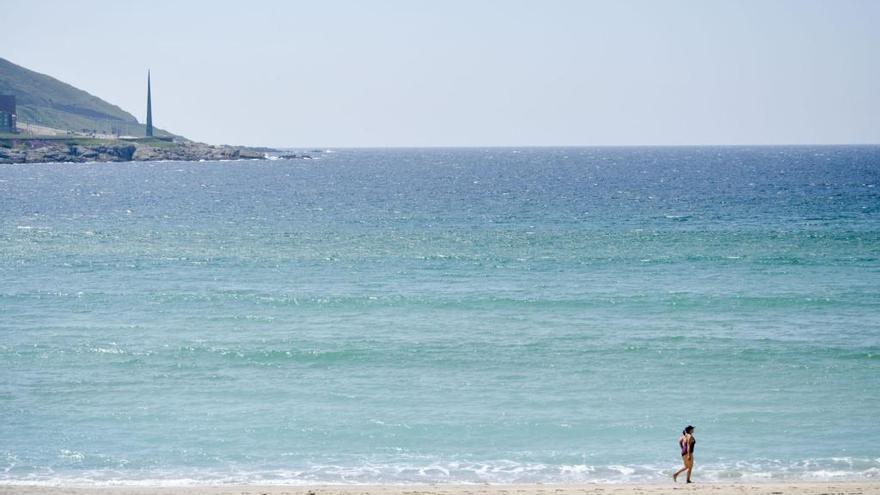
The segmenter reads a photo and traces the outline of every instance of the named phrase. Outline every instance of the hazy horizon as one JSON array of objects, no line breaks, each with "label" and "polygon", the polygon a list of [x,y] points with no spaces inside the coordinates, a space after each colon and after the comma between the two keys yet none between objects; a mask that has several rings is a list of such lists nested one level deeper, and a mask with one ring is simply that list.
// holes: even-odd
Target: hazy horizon
[{"label": "hazy horizon", "polygon": [[0,35],[6,59],[81,88],[145,120],[146,70],[152,71],[154,125],[204,142],[291,147],[645,146],[811,144],[880,144],[880,75],[874,47],[880,46],[880,3],[865,1],[571,2],[378,2],[368,5],[343,0],[317,4],[268,2],[192,4],[166,2],[121,5],[108,1],[62,2],[7,2],[4,8],[9,24]]}]

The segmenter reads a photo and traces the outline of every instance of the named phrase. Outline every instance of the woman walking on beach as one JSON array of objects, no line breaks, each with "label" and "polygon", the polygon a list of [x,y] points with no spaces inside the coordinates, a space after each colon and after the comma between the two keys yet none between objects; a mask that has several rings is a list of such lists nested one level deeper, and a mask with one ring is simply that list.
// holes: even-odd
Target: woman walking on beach
[{"label": "woman walking on beach", "polygon": [[688,425],[682,432],[682,434],[679,439],[679,445],[681,449],[681,454],[684,466],[673,474],[673,478],[674,482],[677,481],[677,476],[687,470],[687,483],[692,483],[691,476],[693,468],[693,453],[696,441],[693,434],[694,426]]}]

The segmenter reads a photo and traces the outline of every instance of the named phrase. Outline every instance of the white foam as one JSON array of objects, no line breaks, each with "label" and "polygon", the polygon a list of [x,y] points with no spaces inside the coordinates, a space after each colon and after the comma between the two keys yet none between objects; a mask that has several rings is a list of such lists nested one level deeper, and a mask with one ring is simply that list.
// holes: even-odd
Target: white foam
[{"label": "white foam", "polygon": [[[142,486],[265,485],[307,485],[320,484],[355,485],[378,484],[458,484],[481,483],[506,484],[529,483],[650,483],[667,481],[674,464],[622,464],[606,465],[574,464],[550,464],[535,462],[519,462],[507,459],[479,462],[457,460],[445,462],[427,460],[389,463],[365,462],[355,465],[332,463],[292,467],[288,469],[248,470],[237,469],[144,471],[121,469],[111,470],[75,470],[57,471],[47,467],[22,475],[20,466],[12,470],[18,463],[7,456],[8,467],[0,476],[0,484],[50,486]],[[825,458],[784,462],[777,460],[740,461],[729,463],[708,463],[698,465],[695,475],[702,481],[735,481],[739,482],[780,481],[845,481],[876,480],[880,475],[880,459],[846,458]],[[65,450],[58,455],[68,463],[79,464],[87,457],[79,451]]]}]

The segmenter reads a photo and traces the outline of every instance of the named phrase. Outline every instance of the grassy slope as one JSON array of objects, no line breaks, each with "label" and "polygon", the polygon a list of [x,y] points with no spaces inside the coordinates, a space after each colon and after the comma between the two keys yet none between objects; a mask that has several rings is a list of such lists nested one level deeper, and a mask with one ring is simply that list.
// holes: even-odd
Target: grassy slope
[{"label": "grassy slope", "polygon": [[[123,134],[144,135],[144,125],[138,123],[135,117],[122,109],[86,92],[51,77],[26,69],[0,57],[0,94],[12,94],[16,96],[18,123],[31,122],[54,128],[77,131],[92,129],[102,132],[110,133],[115,129],[119,129]],[[169,133],[156,129],[156,135],[170,135]]]}]

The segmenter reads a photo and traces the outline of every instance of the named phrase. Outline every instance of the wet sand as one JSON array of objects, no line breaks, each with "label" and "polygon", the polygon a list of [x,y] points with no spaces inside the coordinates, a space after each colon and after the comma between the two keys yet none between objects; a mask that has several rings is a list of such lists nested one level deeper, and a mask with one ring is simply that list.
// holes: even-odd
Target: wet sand
[{"label": "wet sand", "polygon": [[195,486],[174,487],[170,486],[103,486],[99,487],[73,486],[48,487],[42,486],[0,486],[0,495],[218,495],[656,495],[660,494],[764,495],[880,495],[880,481],[874,482],[814,482],[766,483],[697,483],[690,485],[682,484],[596,484],[560,485],[540,484],[518,485],[375,485],[257,486],[253,485]]}]

